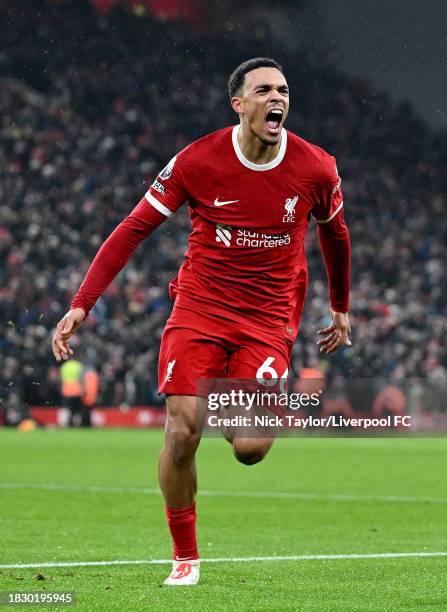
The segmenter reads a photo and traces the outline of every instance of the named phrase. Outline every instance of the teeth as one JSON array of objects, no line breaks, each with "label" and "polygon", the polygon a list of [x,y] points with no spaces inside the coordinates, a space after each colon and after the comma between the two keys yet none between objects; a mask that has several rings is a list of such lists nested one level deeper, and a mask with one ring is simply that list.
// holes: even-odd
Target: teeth
[{"label": "teeth", "polygon": [[270,111],[272,113],[282,115],[282,111],[278,109],[274,109]]}]

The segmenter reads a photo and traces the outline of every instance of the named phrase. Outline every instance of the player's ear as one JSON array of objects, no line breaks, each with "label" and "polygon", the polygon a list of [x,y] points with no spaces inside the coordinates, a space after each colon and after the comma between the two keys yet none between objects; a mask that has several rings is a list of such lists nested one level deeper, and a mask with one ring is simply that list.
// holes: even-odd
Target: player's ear
[{"label": "player's ear", "polygon": [[240,98],[236,97],[233,97],[231,100],[231,105],[233,109],[237,114],[241,114],[243,111],[243,103]]}]

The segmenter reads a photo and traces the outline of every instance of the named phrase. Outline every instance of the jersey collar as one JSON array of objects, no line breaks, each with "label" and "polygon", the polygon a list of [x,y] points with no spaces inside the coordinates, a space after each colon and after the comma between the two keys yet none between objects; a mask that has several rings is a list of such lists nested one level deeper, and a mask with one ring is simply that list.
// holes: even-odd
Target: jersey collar
[{"label": "jersey collar", "polygon": [[284,158],[287,145],[287,132],[283,127],[281,131],[281,141],[279,150],[277,156],[271,161],[265,164],[257,164],[250,161],[244,156],[240,148],[237,137],[240,128],[240,124],[233,126],[232,135],[232,142],[236,155],[241,163],[248,168],[257,171],[264,171],[272,169],[278,166]]}]

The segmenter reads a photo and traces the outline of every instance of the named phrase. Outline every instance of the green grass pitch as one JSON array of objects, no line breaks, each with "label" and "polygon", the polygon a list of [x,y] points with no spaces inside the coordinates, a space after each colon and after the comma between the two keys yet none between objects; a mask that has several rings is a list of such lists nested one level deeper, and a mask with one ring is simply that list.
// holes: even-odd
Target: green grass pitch
[{"label": "green grass pitch", "polygon": [[[230,446],[222,439],[203,439],[198,455],[199,486],[205,493],[198,497],[198,538],[203,559],[224,558],[311,556],[307,560],[229,561],[202,564],[201,581],[197,587],[173,588],[159,586],[168,573],[168,564],[115,565],[68,567],[0,568],[0,591],[75,591],[78,610],[249,610],[350,611],[447,610],[447,556],[315,559],[314,555],[447,552],[447,440],[442,438],[336,439],[309,437],[277,440],[268,457],[258,466],[242,466],[233,459]],[[163,432],[147,430],[36,431],[27,433],[0,429],[0,565],[123,560],[160,560],[170,558],[170,546],[161,497],[157,492],[156,467]],[[42,607],[38,609],[68,610],[72,607]]]}]

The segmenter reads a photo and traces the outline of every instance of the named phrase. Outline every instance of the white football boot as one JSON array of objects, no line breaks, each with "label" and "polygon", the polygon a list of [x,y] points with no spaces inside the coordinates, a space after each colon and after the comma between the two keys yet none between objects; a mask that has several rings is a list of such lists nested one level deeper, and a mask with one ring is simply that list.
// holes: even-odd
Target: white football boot
[{"label": "white football boot", "polygon": [[180,586],[195,585],[198,583],[200,576],[200,559],[195,560],[174,560],[172,570],[170,574],[163,584],[171,586]]}]

